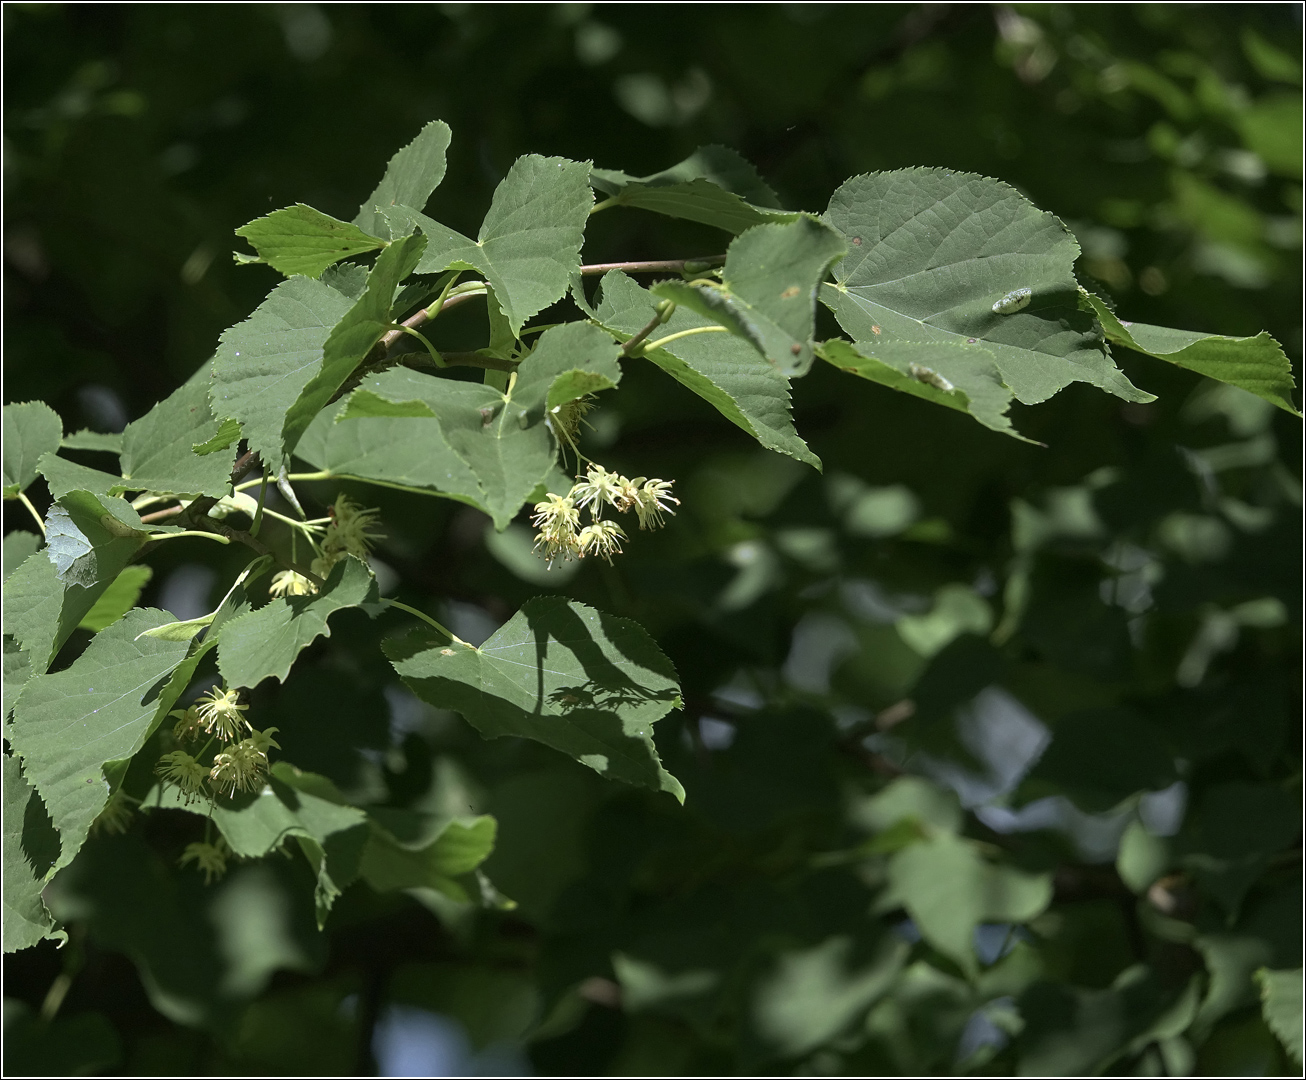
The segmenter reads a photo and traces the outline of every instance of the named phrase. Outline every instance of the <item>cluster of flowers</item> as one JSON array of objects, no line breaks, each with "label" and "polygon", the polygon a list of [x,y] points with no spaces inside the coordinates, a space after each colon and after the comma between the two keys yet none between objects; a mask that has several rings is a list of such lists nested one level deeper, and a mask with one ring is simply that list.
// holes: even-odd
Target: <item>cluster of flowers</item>
[{"label": "cluster of flowers", "polygon": [[[378,510],[358,507],[342,493],[329,509],[331,519],[319,548],[319,552],[310,567],[314,574],[325,579],[335,565],[348,553],[365,560],[375,540],[384,534],[373,530],[378,518]],[[309,595],[317,592],[317,587],[307,578],[290,569],[275,574],[268,589],[273,596],[286,596]]]},{"label": "cluster of flowers", "polygon": [[[164,782],[177,786],[186,804],[209,796],[209,789],[232,797],[238,791],[255,791],[261,789],[266,779],[269,748],[281,749],[273,737],[278,729],[255,730],[243,714],[250,706],[239,703],[239,690],[215,687],[185,710],[176,710],[168,715],[178,720],[172,732],[179,742],[195,742],[208,735],[205,745],[194,753],[179,749],[163,755],[156,766],[156,772]],[[216,843],[205,842],[188,844],[181,859],[182,865],[194,860],[208,881],[224,872],[230,851],[220,836]],[[220,741],[222,747],[207,766],[201,762],[209,743],[215,739]],[[242,729],[249,733],[241,739]]]},{"label": "cluster of flowers", "polygon": [[[627,536],[619,524],[600,518],[605,505],[623,513],[634,510],[641,529],[657,528],[663,524],[663,512],[674,513],[670,506],[680,502],[671,495],[672,482],[641,477],[630,479],[591,463],[584,479],[577,482],[565,497],[550,493],[544,501],[536,504],[532,524],[539,530],[534,549],[550,563],[595,554],[610,562],[612,555],[622,553],[620,544]],[[592,523],[581,527],[581,510],[589,507]]]},{"label": "cluster of flowers", "polygon": [[[214,688],[188,709],[175,711],[169,715],[178,718],[173,734],[180,742],[197,741],[203,734],[220,740],[224,744],[209,766],[201,764],[199,757],[182,750],[170,752],[161,758],[156,770],[165,781],[178,787],[187,802],[203,797],[207,783],[219,792],[226,791],[230,798],[237,791],[252,791],[262,787],[268,765],[267,749],[280,747],[272,736],[278,729],[274,727],[261,731],[254,729],[242,715],[249,707],[239,703],[238,691]],[[249,732],[248,737],[237,739],[242,727]]]}]

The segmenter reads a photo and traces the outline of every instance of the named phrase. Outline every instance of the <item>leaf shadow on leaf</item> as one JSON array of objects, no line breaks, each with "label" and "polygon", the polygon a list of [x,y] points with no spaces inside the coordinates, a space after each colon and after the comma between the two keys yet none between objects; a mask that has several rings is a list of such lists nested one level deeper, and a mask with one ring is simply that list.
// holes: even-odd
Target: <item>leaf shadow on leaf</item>
[{"label": "leaf shadow on leaf", "polygon": [[[547,699],[574,719],[577,706],[596,709],[600,713],[622,706],[654,701],[675,702],[679,696],[672,688],[656,691],[640,685],[607,658],[592,633],[574,611],[560,605],[544,613],[522,609],[535,633],[538,695],[537,716],[544,700],[544,658],[550,639],[568,649],[580,663],[589,679],[586,683],[571,687],[559,687]],[[643,666],[646,660],[631,656],[621,645],[623,627],[621,622],[599,612],[603,639],[613,644],[636,665]]]}]

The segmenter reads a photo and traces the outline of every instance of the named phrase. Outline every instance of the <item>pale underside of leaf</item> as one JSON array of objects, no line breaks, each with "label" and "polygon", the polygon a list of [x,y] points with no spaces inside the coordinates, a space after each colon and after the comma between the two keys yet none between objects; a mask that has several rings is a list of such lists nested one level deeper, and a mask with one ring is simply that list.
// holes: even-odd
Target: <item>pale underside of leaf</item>
[{"label": "pale underside of leaf", "polygon": [[1280,345],[1265,330],[1252,337],[1240,338],[1186,331],[1140,323],[1123,322],[1096,296],[1082,289],[1081,294],[1090,305],[1104,328],[1109,341],[1248,391],[1295,415],[1301,415],[1293,404],[1292,395],[1295,385],[1290,364]]}]

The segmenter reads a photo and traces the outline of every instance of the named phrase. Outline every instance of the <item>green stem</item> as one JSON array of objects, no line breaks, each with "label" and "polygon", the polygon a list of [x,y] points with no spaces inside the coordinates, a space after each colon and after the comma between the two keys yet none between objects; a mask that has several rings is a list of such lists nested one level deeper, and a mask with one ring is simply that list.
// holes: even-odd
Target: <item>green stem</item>
[{"label": "green stem", "polygon": [[645,260],[582,265],[579,272],[584,276],[602,275],[612,270],[617,270],[628,273],[671,272],[696,272],[702,269],[725,263],[726,255],[715,255],[692,259],[662,260]]},{"label": "green stem", "polygon": [[414,328],[398,323],[395,328],[419,340],[424,346],[437,367],[446,368],[445,362],[428,338]]},{"label": "green stem", "polygon": [[592,215],[612,206],[618,204],[618,196],[612,196],[597,203],[588,211]]},{"label": "green stem", "polygon": [[666,336],[644,345],[644,351],[658,348],[676,339],[697,334],[716,332],[730,332],[726,326],[705,326],[683,330]]},{"label": "green stem", "polygon": [[261,481],[260,492],[255,515],[250,530],[251,535],[257,537],[260,530],[265,507],[265,503],[269,474],[270,470],[265,467]]},{"label": "green stem", "polygon": [[229,538],[210,532],[202,530],[184,530],[176,533],[159,533],[149,534],[148,539],[152,541],[160,541],[191,536],[203,537],[226,545],[231,542]]},{"label": "green stem", "polygon": [[24,493],[20,491],[17,496],[22,503],[28,510],[36,521],[43,537],[46,535],[45,523],[33,505]]},{"label": "green stem", "polygon": [[438,622],[421,611],[395,600],[388,600],[387,603],[391,606],[402,610],[419,618],[447,637],[453,642],[469,648],[475,648],[467,642],[458,637]]}]

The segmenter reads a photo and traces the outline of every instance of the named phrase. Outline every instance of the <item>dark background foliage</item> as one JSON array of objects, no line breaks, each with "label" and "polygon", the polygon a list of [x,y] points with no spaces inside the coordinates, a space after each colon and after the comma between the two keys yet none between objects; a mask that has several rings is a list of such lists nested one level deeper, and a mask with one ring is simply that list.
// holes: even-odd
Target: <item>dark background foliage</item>
[{"label": "dark background foliage", "polygon": [[[1080,384],[1014,418],[1044,449],[1001,438],[965,418],[820,367],[793,388],[797,426],[826,464],[824,476],[764,451],[669,379],[635,366],[593,418],[590,447],[623,473],[676,478],[681,513],[616,564],[544,579],[517,543],[481,544],[488,520],[454,502],[381,492],[387,538],[377,552],[409,604],[440,603],[455,630],[482,636],[539,591],[561,591],[644,624],[679,668],[687,708],[660,723],[659,752],[690,791],[686,806],[602,783],[538,746],[483,742],[456,718],[410,709],[360,615],[315,647],[289,684],[255,696],[284,732],[285,757],[379,803],[495,813],[501,842],[486,871],[517,910],[460,915],[353,887],[317,937],[303,865],[277,860],[236,872],[221,903],[171,864],[193,825],[161,814],[90,844],[69,872],[83,913],[62,953],[49,943],[5,960],[7,1054],[42,1054],[43,1071],[335,1073],[375,1068],[374,1026],[397,1023],[396,1005],[453,1016],[471,1046],[512,1047],[467,1067],[560,1073],[949,1072],[962,1057],[984,1071],[1281,1071],[1292,1067],[1261,1020],[1249,971],[1300,965],[1299,421],[1161,362],[1117,354],[1121,367],[1158,402],[1131,406]],[[454,130],[448,173],[430,212],[473,234],[497,183],[520,153],[558,154],[642,176],[717,142],[753,160],[787,207],[821,211],[838,183],[858,172],[931,164],[1003,178],[1068,223],[1082,245],[1081,278],[1135,320],[1231,335],[1271,331],[1301,371],[1301,25],[1298,5],[10,5],[5,5],[5,401],[46,400],[76,429],[118,430],[186,379],[277,280],[269,268],[232,265],[233,228],[298,200],[347,220],[395,150],[437,116]],[[906,769],[980,804],[954,770],[994,771],[954,713],[995,686],[1053,730],[1052,750],[988,793],[1010,810],[1065,796],[1043,827],[999,828],[1000,816],[967,815],[964,834],[1027,870],[1055,872],[1053,908],[1020,939],[1039,971],[969,991],[952,962],[917,942],[891,1016],[878,1006],[865,1035],[789,1044],[747,1013],[781,957],[844,936],[859,957],[905,916],[868,917],[878,864],[838,858],[866,836],[846,807]],[[634,211],[594,217],[584,260],[685,257],[722,250],[719,233]],[[237,565],[192,563],[178,544],[158,551],[145,603],[207,611]],[[613,954],[717,974],[718,988],[692,1008],[648,990],[643,1008]],[[1140,813],[1167,877],[1133,881],[1115,870],[1121,828]],[[816,1020],[852,992],[825,969],[787,991]],[[73,976],[55,1035],[29,1020],[62,972]],[[1156,1025],[1192,989],[1202,1006],[1174,1031]],[[225,918],[256,926],[238,947],[211,929]],[[1099,817],[1141,789],[1171,793],[1148,804]],[[481,327],[470,314],[447,331],[473,348]],[[1002,1009],[1016,1007],[1025,1027],[1003,1034]],[[537,1009],[547,1025],[518,1045]]]}]

